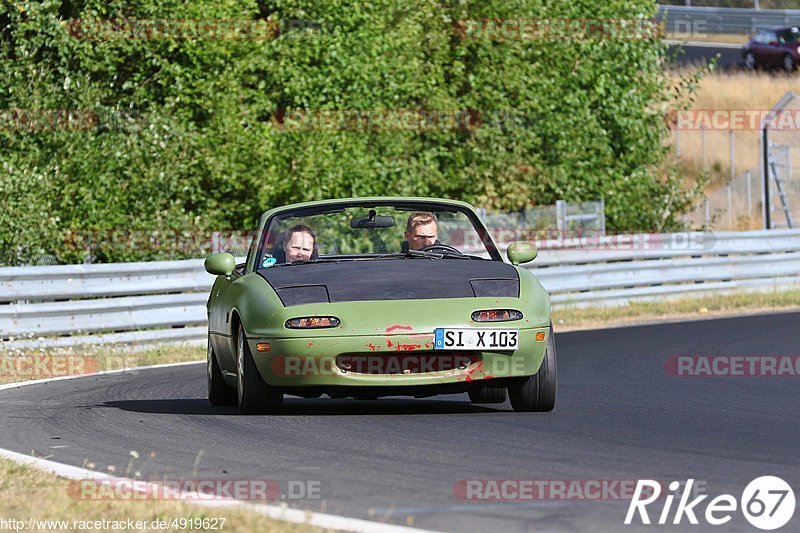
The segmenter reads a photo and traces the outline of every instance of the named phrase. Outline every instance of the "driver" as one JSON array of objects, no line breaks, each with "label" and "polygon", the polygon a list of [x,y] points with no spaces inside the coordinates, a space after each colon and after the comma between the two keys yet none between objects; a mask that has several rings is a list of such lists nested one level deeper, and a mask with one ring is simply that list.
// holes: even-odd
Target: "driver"
[{"label": "driver", "polygon": [[420,211],[412,213],[408,218],[406,230],[404,234],[404,239],[408,242],[410,250],[419,250],[425,247],[438,243],[437,238],[437,220],[434,213],[426,211]]}]

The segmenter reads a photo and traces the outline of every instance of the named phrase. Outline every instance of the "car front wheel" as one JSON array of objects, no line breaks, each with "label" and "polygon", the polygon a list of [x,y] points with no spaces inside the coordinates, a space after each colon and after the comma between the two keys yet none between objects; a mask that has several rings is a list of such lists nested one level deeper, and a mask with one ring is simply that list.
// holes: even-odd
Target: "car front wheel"
[{"label": "car front wheel", "polygon": [[469,398],[471,403],[484,404],[495,404],[504,403],[507,397],[506,392],[506,388],[500,387],[480,387],[471,389],[468,393]]},{"label": "car front wheel", "polygon": [[786,54],[783,59],[783,69],[787,72],[794,72],[796,68],[796,63],[794,59],[790,54]]},{"label": "car front wheel", "polygon": [[237,405],[237,395],[235,390],[227,386],[224,380],[209,338],[207,352],[207,381],[208,399],[212,405],[221,406],[230,406]]},{"label": "car front wheel", "polygon": [[755,70],[757,67],[757,63],[754,54],[751,52],[747,52],[744,59],[744,64],[747,69],[751,70]]},{"label": "car front wheel", "polygon": [[283,403],[283,392],[265,383],[258,371],[246,340],[243,328],[240,323],[237,338],[237,382],[239,410],[243,415],[279,414]]},{"label": "car front wheel", "polygon": [[513,384],[508,386],[509,398],[514,411],[533,411],[544,412],[553,410],[556,398],[557,380],[556,350],[552,324],[548,333],[548,339],[543,362],[538,372],[534,375],[519,379]]}]

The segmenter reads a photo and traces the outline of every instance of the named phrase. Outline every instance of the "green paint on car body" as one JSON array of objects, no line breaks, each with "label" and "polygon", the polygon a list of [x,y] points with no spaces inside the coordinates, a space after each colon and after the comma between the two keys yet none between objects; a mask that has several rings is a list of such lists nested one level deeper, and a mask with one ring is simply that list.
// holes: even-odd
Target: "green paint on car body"
[{"label": "green paint on car body", "polygon": [[[235,388],[237,384],[236,331],[241,323],[254,364],[266,385],[283,388],[286,393],[296,393],[312,387],[334,387],[433,386],[530,376],[535,375],[542,365],[547,343],[535,339],[537,333],[549,334],[551,307],[548,293],[529,269],[511,265],[519,279],[519,297],[503,296],[325,302],[285,306],[273,288],[255,267],[255,254],[250,253],[244,265],[240,265],[229,275],[219,275],[213,285],[207,306],[209,339],[227,385]],[[415,373],[369,374],[343,370],[335,364],[337,356],[381,356],[393,354],[447,355],[446,351],[433,350],[435,328],[454,328],[487,329],[510,328],[519,330],[519,346],[514,351],[486,350],[478,353],[476,362],[466,367]],[[401,198],[365,198],[309,202],[272,209],[262,214],[255,240],[260,238],[271,218],[293,211],[348,203],[373,204],[391,202],[419,205],[444,206],[465,210],[478,220],[477,213],[469,204],[452,200],[405,197]],[[285,327],[288,319],[309,316],[332,316],[339,319],[339,326],[319,329],[292,329]],[[486,309],[514,309],[520,311],[525,319],[511,322],[474,322],[472,312]],[[291,374],[284,371],[288,364],[291,368],[328,369]],[[270,263],[269,272],[282,268],[303,269],[302,265],[281,266]],[[210,261],[217,269],[228,270],[224,259]],[[270,343],[270,352],[258,352],[257,343]]]}]

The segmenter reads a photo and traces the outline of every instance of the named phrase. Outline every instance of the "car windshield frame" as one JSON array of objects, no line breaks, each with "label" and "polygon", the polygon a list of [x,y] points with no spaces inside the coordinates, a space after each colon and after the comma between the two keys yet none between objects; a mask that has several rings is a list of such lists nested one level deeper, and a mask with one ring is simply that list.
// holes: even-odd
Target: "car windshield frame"
[{"label": "car windshield frame", "polygon": [[789,28],[783,29],[777,32],[777,36],[779,44],[793,44],[797,43],[800,39],[800,34],[797,27],[793,27]]},{"label": "car windshield frame", "polygon": [[[359,199],[345,200],[334,202],[326,201],[317,204],[289,206],[275,210],[261,226],[255,256],[251,265],[248,257],[248,270],[253,272],[259,270],[258,263],[267,251],[268,246],[266,242],[267,230],[277,219],[284,219],[288,217],[307,217],[331,213],[342,212],[350,208],[393,207],[410,213],[416,210],[425,210],[434,212],[441,211],[460,213],[466,217],[472,225],[489,255],[490,260],[504,262],[498,249],[485,226],[472,208],[465,205],[443,201],[423,199]],[[359,259],[370,259],[369,254],[364,254]],[[314,264],[313,260],[299,263],[300,264]],[[347,258],[338,258],[343,260]]]}]

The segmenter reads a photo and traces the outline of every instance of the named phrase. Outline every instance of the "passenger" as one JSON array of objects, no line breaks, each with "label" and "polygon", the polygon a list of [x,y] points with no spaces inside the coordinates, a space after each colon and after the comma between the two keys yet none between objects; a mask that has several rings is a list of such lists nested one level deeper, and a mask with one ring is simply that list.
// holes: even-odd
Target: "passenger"
[{"label": "passenger", "polygon": [[437,238],[437,220],[434,213],[425,211],[419,211],[413,213],[408,217],[406,230],[404,234],[404,238],[408,243],[409,250],[419,250],[425,247],[438,243]]},{"label": "passenger", "polygon": [[305,261],[311,259],[315,251],[316,243],[316,237],[313,231],[307,226],[302,224],[298,224],[289,229],[286,234],[283,245],[283,251],[285,255],[285,262],[290,263],[298,261]]}]

